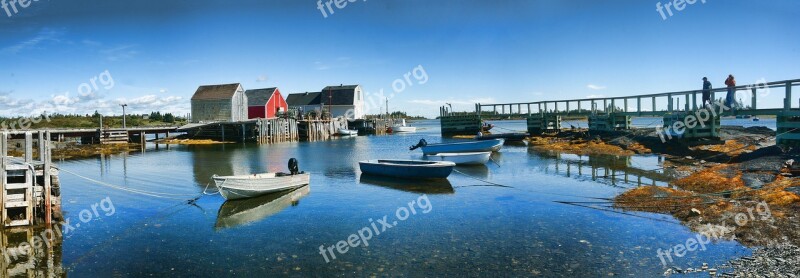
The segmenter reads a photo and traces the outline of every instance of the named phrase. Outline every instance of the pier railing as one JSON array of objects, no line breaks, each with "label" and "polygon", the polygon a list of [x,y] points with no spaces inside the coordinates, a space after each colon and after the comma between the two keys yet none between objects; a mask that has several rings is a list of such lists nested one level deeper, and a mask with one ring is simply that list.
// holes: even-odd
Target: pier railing
[{"label": "pier railing", "polygon": [[[690,91],[682,91],[628,96],[593,98],[543,101],[516,103],[482,104],[475,104],[475,111],[481,115],[489,115],[493,117],[500,117],[529,116],[535,114],[554,114],[562,116],[583,116],[614,113],[618,115],[633,116],[663,116],[670,113],[696,110],[702,106],[702,96],[703,90],[692,90]],[[746,85],[734,87],[736,94],[743,91],[749,94],[749,99],[741,102],[744,106],[728,112],[731,115],[771,115],[784,114],[795,108],[800,108],[800,101],[793,103],[792,98],[792,88],[800,85],[800,79]],[[770,95],[782,90],[784,96],[782,107],[772,108],[760,108],[758,104],[759,98],[771,97],[769,95],[759,96],[759,90],[763,95],[765,90],[769,90]],[[712,102],[722,93],[723,100],[727,92],[727,86],[710,90]],[[735,97],[735,101],[739,100]]]}]

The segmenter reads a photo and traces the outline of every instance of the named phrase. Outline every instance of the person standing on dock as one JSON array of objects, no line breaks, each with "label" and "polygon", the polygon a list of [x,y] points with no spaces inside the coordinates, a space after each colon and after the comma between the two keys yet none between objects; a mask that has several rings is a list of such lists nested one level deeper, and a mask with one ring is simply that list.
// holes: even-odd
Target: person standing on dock
[{"label": "person standing on dock", "polygon": [[735,87],[736,87],[736,83],[735,79],[733,75],[729,75],[725,82],[726,87],[727,85],[726,106],[733,108]]},{"label": "person standing on dock", "polygon": [[703,106],[706,106],[706,103],[711,104],[712,104],[710,97],[711,93],[712,85],[708,79],[707,77],[703,77],[703,83],[702,100]]}]

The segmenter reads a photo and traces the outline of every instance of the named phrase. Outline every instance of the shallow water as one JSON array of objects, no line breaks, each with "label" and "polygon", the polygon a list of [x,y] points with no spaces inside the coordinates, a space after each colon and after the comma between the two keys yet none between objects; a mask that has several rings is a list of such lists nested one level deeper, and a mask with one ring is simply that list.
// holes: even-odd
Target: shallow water
[{"label": "shallow water", "polygon": [[[145,152],[92,159],[60,162],[64,212],[71,222],[81,224],[64,237],[50,268],[44,260],[35,264],[38,270],[50,270],[62,266],[71,276],[191,276],[218,277],[222,275],[255,276],[506,276],[601,276],[614,275],[659,276],[665,271],[656,252],[687,241],[697,236],[668,215],[612,211],[595,198],[610,198],[636,185],[667,184],[658,170],[662,161],[658,156],[616,157],[594,157],[534,152],[525,146],[506,146],[484,167],[461,167],[445,182],[419,183],[360,176],[358,160],[385,158],[419,158],[421,153],[407,150],[422,137],[431,143],[441,141],[437,121],[416,122],[420,130],[415,134],[361,137],[309,143],[289,143],[269,145],[241,144],[198,146],[148,146]],[[201,195],[213,174],[223,175],[285,170],[288,158],[298,158],[301,170],[312,173],[311,186],[287,193],[275,194],[241,202],[225,202],[219,195],[203,196],[192,205],[185,200]],[[708,244],[705,251],[690,252],[671,263],[685,269],[705,262],[714,265],[751,252],[736,242],[725,241]],[[374,225],[379,229],[367,242],[338,253],[335,244]],[[86,222],[78,221],[81,211],[108,199],[100,213]],[[134,193],[129,190],[174,194],[157,197]],[[377,221],[385,216],[392,227],[383,231]],[[518,129],[519,122],[499,123],[500,128]],[[66,171],[107,183],[100,186]],[[410,212],[405,220],[398,219],[398,211]],[[321,256],[320,246],[327,250],[332,250]],[[124,190],[107,187],[111,185],[121,186]]]}]

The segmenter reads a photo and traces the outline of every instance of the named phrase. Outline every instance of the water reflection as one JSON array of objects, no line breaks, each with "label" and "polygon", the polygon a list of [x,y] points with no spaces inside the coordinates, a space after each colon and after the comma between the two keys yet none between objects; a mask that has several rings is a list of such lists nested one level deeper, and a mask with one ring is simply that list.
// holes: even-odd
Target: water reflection
[{"label": "water reflection", "polygon": [[402,191],[427,194],[453,194],[455,192],[451,184],[448,179],[426,180],[403,180],[392,178],[371,175],[365,174],[361,174],[359,181],[362,184],[366,184],[389,188]]},{"label": "water reflection", "polygon": [[664,161],[662,156],[655,155],[643,156],[588,155],[563,154],[555,152],[539,151],[532,148],[528,149],[529,154],[548,162],[541,170],[547,173],[579,178],[589,178],[593,181],[609,184],[613,186],[633,185],[638,186],[648,185],[667,186],[671,178],[660,170]]},{"label": "water reflection", "polygon": [[1,246],[3,255],[0,259],[0,277],[66,277],[62,262],[62,239],[58,234],[43,228],[21,227],[17,228],[5,228],[0,235],[3,237]]},{"label": "water reflection", "polygon": [[240,200],[228,201],[222,204],[219,210],[215,226],[217,230],[245,225],[263,220],[280,212],[291,205],[292,206],[298,205],[300,199],[308,195],[310,191],[310,186],[306,185],[297,189],[274,193],[258,197]]},{"label": "water reflection", "polygon": [[489,167],[486,165],[464,165],[462,166],[456,166],[455,169],[459,172],[467,175],[474,178],[486,179],[489,177],[490,173]]}]

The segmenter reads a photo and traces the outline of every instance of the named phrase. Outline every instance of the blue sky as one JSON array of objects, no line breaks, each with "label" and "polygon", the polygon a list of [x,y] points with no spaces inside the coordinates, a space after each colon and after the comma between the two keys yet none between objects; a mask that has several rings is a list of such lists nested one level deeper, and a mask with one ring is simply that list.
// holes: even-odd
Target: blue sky
[{"label": "blue sky", "polygon": [[[278,86],[284,94],[319,90],[328,84],[360,84],[379,103],[384,103],[378,92],[391,97],[389,108],[432,117],[445,102],[453,103],[457,110],[473,109],[473,103],[520,102],[689,90],[700,87],[703,75],[720,87],[728,73],[736,74],[739,84],[800,78],[800,41],[796,29],[800,24],[800,2],[792,0],[758,1],[716,0],[698,1],[664,20],[655,7],[658,1],[624,0],[527,1],[411,0],[397,1],[357,0],[324,16],[313,0],[257,1],[104,1],[98,0],[64,1],[39,0],[9,16],[0,8],[0,116],[47,112],[122,114],[118,103],[129,103],[129,110],[141,113],[157,110],[182,114],[189,113],[189,99],[199,85],[240,82],[247,89]],[[393,93],[392,82],[421,65],[429,79],[422,85],[413,75],[404,91]],[[759,106],[778,106],[784,93],[774,91]],[[108,82],[100,82],[105,71]],[[371,105],[373,114],[380,108]]]}]

